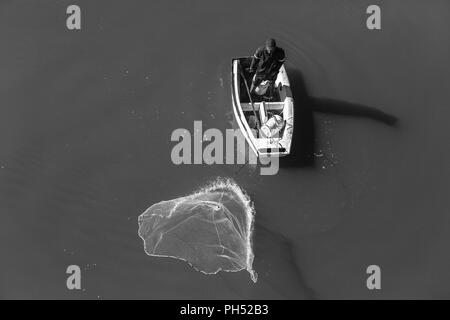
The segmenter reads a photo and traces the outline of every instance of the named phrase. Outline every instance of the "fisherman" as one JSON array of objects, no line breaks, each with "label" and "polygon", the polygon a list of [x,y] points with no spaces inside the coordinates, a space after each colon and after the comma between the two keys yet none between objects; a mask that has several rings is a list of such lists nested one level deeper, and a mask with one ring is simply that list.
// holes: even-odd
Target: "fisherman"
[{"label": "fisherman", "polygon": [[283,49],[276,46],[276,42],[273,38],[266,39],[265,46],[258,47],[252,59],[251,65],[248,71],[252,75],[255,71],[250,91],[251,93],[255,92],[259,95],[264,95],[268,89],[269,91],[268,99],[273,100],[274,84],[280,68],[285,60],[285,53]]}]

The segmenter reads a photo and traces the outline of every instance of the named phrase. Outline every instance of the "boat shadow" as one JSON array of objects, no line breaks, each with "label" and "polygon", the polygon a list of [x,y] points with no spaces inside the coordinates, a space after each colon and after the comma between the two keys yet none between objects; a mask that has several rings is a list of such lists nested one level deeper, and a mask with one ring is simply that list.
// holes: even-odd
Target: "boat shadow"
[{"label": "boat shadow", "polygon": [[295,126],[290,155],[280,159],[280,167],[314,167],[315,163],[315,158],[314,154],[315,150],[316,132],[314,117],[314,112],[318,112],[366,118],[374,120],[390,126],[394,126],[398,123],[398,118],[373,107],[334,99],[313,97],[308,92],[307,87],[302,74],[298,69],[287,69],[289,77],[294,103],[294,124]]}]

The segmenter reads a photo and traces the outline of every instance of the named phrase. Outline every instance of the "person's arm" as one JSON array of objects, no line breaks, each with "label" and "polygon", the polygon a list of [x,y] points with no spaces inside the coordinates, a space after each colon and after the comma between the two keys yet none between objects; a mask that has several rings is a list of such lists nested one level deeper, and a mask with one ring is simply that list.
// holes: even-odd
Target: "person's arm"
[{"label": "person's arm", "polygon": [[275,80],[278,74],[281,67],[285,61],[286,60],[285,57],[284,51],[281,51],[277,56],[271,67],[270,74],[270,78],[274,78],[272,79]]},{"label": "person's arm", "polygon": [[255,71],[255,67],[261,58],[261,52],[260,48],[258,48],[252,58],[252,61],[249,70],[249,72],[253,73]]},{"label": "person's arm", "polygon": [[286,56],[285,55],[284,50],[282,50],[279,57],[278,56],[277,65],[277,73],[285,61],[286,60]]}]

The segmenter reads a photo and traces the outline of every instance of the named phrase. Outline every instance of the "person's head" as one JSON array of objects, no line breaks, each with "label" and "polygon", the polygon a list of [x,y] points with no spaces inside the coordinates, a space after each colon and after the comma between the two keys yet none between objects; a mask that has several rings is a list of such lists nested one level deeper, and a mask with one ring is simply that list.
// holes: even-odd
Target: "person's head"
[{"label": "person's head", "polygon": [[268,38],[265,43],[265,46],[266,50],[270,53],[275,49],[276,45],[276,41],[272,38]]}]

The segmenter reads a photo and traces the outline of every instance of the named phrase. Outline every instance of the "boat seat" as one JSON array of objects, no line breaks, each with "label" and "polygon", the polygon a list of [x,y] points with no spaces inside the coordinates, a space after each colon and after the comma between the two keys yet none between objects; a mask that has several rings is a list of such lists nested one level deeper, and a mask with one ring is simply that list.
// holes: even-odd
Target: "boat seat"
[{"label": "boat seat", "polygon": [[242,110],[245,112],[252,111],[253,111],[253,109],[251,103],[241,103]]},{"label": "boat seat", "polygon": [[[264,102],[266,111],[269,110],[282,111],[284,108],[284,102]],[[251,103],[241,103],[242,109],[245,113],[246,112],[254,110],[252,108]],[[260,104],[259,102],[255,102],[255,109],[258,109],[258,104]]]},{"label": "boat seat", "polygon": [[280,111],[284,109],[284,102],[265,102],[266,111],[267,110],[273,110]]}]

